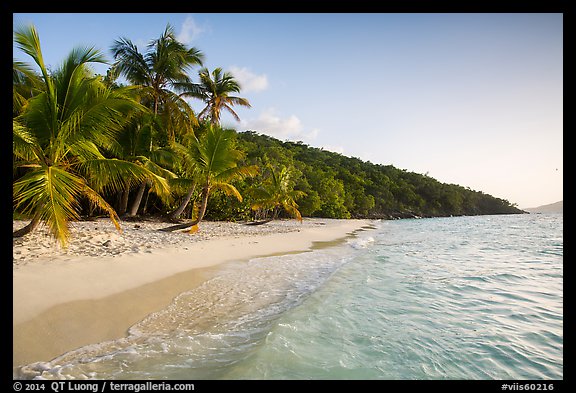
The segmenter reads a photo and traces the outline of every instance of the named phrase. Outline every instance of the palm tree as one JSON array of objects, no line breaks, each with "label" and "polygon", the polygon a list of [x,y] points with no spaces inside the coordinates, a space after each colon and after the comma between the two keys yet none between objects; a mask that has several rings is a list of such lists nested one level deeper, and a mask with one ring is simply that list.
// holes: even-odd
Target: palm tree
[{"label": "palm tree", "polygon": [[150,180],[168,192],[167,183],[143,168],[128,162],[104,157],[100,150],[112,145],[115,137],[132,113],[147,110],[135,100],[134,88],[108,89],[101,78],[93,75],[87,64],[94,62],[105,62],[101,53],[93,48],[75,48],[55,72],[49,73],[44,63],[39,38],[34,26],[16,29],[14,35],[17,46],[34,60],[40,71],[36,85],[38,90],[20,109],[20,113],[13,119],[13,144],[14,166],[27,172],[13,183],[14,208],[31,218],[31,222],[21,230],[14,232],[14,238],[30,233],[40,222],[45,222],[54,236],[65,247],[70,236],[68,222],[79,218],[82,200],[88,200],[90,204],[106,211],[119,231],[118,215],[99,193],[108,190],[114,190],[126,182]]},{"label": "palm tree", "polygon": [[[149,123],[153,121],[153,115],[149,113],[142,116],[134,116],[118,135],[113,146],[109,149],[111,154],[117,158],[132,162],[148,170],[161,178],[165,179],[170,183],[171,180],[177,177],[173,172],[167,169],[174,163],[180,159],[170,147],[159,147],[154,145],[152,151],[149,151],[148,142],[150,138],[149,134],[153,131],[154,127]],[[135,216],[140,205],[134,203],[128,211],[128,200],[129,192],[131,187],[130,183],[126,183],[124,187],[120,192],[120,200],[117,211],[121,216],[124,215],[131,217]],[[164,190],[155,188],[155,183],[148,182],[150,185],[150,191],[160,196],[163,202],[166,203],[170,200],[171,195],[163,193]],[[147,183],[142,183],[138,189],[138,194],[136,199],[142,199],[145,189],[142,185]]]},{"label": "palm tree", "polygon": [[224,108],[239,122],[240,118],[232,108],[235,104],[246,107],[251,107],[249,101],[245,98],[230,96],[230,93],[240,92],[240,86],[232,74],[228,72],[223,72],[221,68],[215,68],[211,74],[207,68],[203,68],[199,71],[200,85],[190,89],[182,94],[201,99],[206,105],[199,115],[199,119],[210,119],[211,124],[219,124],[221,112]]},{"label": "palm tree", "polygon": [[242,196],[230,182],[236,180],[255,175],[259,169],[255,166],[237,166],[243,157],[243,152],[235,148],[234,143],[235,131],[230,129],[223,129],[218,126],[210,125],[204,137],[195,140],[190,146],[189,157],[194,160],[198,175],[199,183],[202,187],[200,204],[197,217],[190,223],[176,225],[161,229],[166,232],[195,226],[203,219],[210,194],[215,189],[219,189],[229,196],[233,196],[242,202]]},{"label": "palm tree", "polygon": [[[199,73],[201,84],[189,83],[179,84],[178,89],[185,91],[179,95],[198,98],[206,102],[206,106],[199,115],[200,120],[206,121],[207,120],[213,125],[219,125],[221,109],[225,108],[239,121],[238,115],[230,108],[236,104],[248,107],[251,106],[247,99],[238,97],[228,96],[232,92],[239,92],[241,88],[239,84],[230,73],[222,73],[222,68],[216,68],[212,73],[212,77],[207,69],[203,68]],[[178,207],[169,214],[168,218],[172,221],[177,221],[184,210],[192,198],[198,183],[185,178],[180,181],[178,185],[189,184],[186,194]],[[190,158],[190,150],[184,150],[182,156],[184,162],[193,162]],[[187,165],[186,172],[194,172],[196,169],[196,165]]]},{"label": "palm tree", "polygon": [[[193,84],[187,73],[188,69],[195,65],[202,65],[203,55],[196,47],[188,48],[177,40],[172,27],[168,24],[163,34],[147,46],[147,52],[143,54],[139,52],[137,47],[128,38],[121,38],[115,41],[112,50],[115,60],[113,74],[124,75],[129,82],[140,87],[143,95],[143,104],[149,107],[154,115],[154,119],[146,124],[150,127],[154,126],[149,135],[148,152],[152,152],[154,148],[154,134],[165,133],[168,142],[174,142],[176,133],[190,133],[197,122],[193,112],[187,102],[170,89],[180,90],[183,85],[189,86]],[[140,205],[147,183],[142,183],[128,215],[135,215]],[[157,119],[158,114],[161,119]]]},{"label": "palm tree", "polygon": [[291,178],[293,173],[284,166],[278,172],[269,166],[270,175],[267,179],[264,184],[251,190],[251,194],[255,201],[252,205],[252,209],[267,212],[272,211],[272,219],[276,219],[282,209],[291,216],[302,222],[302,217],[295,200],[306,195],[303,191],[294,190]]},{"label": "palm tree", "polygon": [[[212,72],[212,77],[207,69],[205,67],[199,72],[201,84],[189,83],[184,83],[177,86],[179,89],[185,91],[179,95],[198,98],[206,102],[206,106],[199,115],[200,120],[207,121],[213,125],[219,124],[221,109],[225,108],[239,121],[238,115],[230,108],[236,104],[244,106],[250,107],[248,100],[243,98],[229,96],[229,92],[239,92],[241,88],[239,84],[230,73],[222,73],[221,67],[216,69]],[[190,201],[195,190],[197,183],[188,179],[181,179],[178,185],[189,184],[186,194],[178,207],[167,216],[172,221],[177,221],[184,210]],[[184,162],[190,162],[189,155],[185,150],[182,155]],[[196,167],[188,165],[186,172],[194,171]]]},{"label": "palm tree", "polygon": [[193,134],[186,135],[178,142],[172,144],[171,147],[178,155],[180,159],[176,162],[178,169],[179,177],[170,181],[171,188],[175,194],[177,193],[183,196],[178,206],[168,214],[169,221],[178,222],[182,213],[183,213],[190,202],[196,190],[198,183],[199,171],[196,158],[197,150],[195,146],[199,140],[203,140],[207,132],[210,128],[210,124],[206,122],[202,122]]}]

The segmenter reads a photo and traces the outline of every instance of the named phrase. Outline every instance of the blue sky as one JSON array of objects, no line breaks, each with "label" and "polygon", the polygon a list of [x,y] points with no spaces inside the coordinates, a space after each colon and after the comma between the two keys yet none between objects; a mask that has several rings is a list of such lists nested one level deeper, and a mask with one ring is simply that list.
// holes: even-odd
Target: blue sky
[{"label": "blue sky", "polygon": [[[550,13],[387,14],[336,13],[252,14],[146,14],[48,13],[44,14],[13,14],[14,25],[33,23],[38,30],[46,63],[55,68],[74,46],[97,46],[112,60],[109,49],[115,39],[127,36],[143,51],[149,41],[158,37],[170,22],[181,41],[203,51],[208,69],[221,67],[234,73],[243,86],[242,96],[250,100],[253,108],[237,110],[242,122],[224,116],[222,122],[241,131],[250,129],[285,140],[296,140],[351,156],[428,175],[443,182],[458,184],[508,200],[524,209],[563,200],[563,15]],[[14,58],[29,61],[24,55],[15,50]],[[105,73],[107,66],[99,65],[95,71]],[[202,109],[201,103],[193,103],[194,109]]]}]

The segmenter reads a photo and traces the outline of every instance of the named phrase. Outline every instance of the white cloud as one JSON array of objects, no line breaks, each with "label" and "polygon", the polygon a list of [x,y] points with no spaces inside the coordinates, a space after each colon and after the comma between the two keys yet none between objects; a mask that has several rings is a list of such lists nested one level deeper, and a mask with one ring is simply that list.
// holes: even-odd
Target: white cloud
[{"label": "white cloud", "polygon": [[229,69],[236,79],[240,84],[242,92],[257,92],[265,90],[268,88],[268,80],[266,74],[258,75],[251,72],[248,68],[244,67],[231,66]]},{"label": "white cloud", "polygon": [[179,32],[177,36],[177,40],[185,44],[189,44],[197,38],[203,33],[207,31],[207,29],[205,26],[201,26],[194,20],[192,16],[187,16],[181,27],[180,34]]},{"label": "white cloud", "polygon": [[275,108],[269,108],[265,110],[255,119],[242,120],[241,125],[246,130],[250,130],[269,135],[282,140],[288,140],[308,142],[316,138],[318,134],[318,129],[306,130],[297,116],[293,115],[282,119],[276,112]]}]

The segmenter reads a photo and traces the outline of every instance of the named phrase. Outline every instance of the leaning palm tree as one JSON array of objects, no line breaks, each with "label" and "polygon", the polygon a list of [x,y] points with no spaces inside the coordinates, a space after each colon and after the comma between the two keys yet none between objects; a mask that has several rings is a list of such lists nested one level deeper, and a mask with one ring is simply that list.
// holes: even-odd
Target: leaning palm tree
[{"label": "leaning palm tree", "polygon": [[199,88],[196,84],[196,89],[192,88],[181,94],[201,99],[206,105],[199,115],[199,119],[209,119],[212,124],[220,124],[221,111],[224,109],[230,113],[238,122],[241,119],[232,108],[235,104],[246,107],[252,107],[247,99],[230,95],[231,93],[240,92],[240,85],[231,73],[227,72],[223,72],[221,68],[215,68],[211,74],[207,68],[203,68],[199,71],[200,83]]},{"label": "leaning palm tree", "polygon": [[218,126],[210,125],[204,137],[197,139],[191,144],[189,156],[195,161],[199,184],[202,188],[200,196],[201,200],[197,216],[192,222],[163,228],[162,231],[172,231],[196,226],[204,217],[210,193],[215,189],[219,189],[229,196],[233,196],[242,202],[242,197],[239,191],[229,182],[256,175],[258,170],[257,166],[237,166],[243,157],[243,152],[235,148],[234,143],[235,131],[230,129],[223,129]]},{"label": "leaning palm tree", "polygon": [[281,211],[284,211],[301,222],[302,217],[297,205],[296,200],[306,195],[303,191],[298,190],[294,190],[291,178],[293,172],[283,166],[279,171],[275,171],[272,167],[269,167],[270,176],[266,179],[264,183],[257,187],[251,190],[251,194],[255,202],[251,205],[253,210],[262,212],[267,216],[267,212],[271,212],[271,219],[276,219]]},{"label": "leaning palm tree", "polygon": [[[131,83],[139,87],[143,98],[143,104],[150,108],[155,118],[147,123],[148,127],[156,127],[149,133],[148,148],[149,153],[154,150],[154,134],[165,133],[168,142],[174,142],[176,133],[192,133],[192,127],[197,124],[196,117],[187,102],[173,91],[180,89],[182,85],[193,85],[187,73],[188,69],[196,65],[202,65],[204,55],[195,47],[189,48],[177,40],[173,28],[168,24],[163,34],[157,39],[150,42],[145,53],[139,52],[138,47],[126,38],[117,39],[111,48],[115,59],[112,74],[123,75]],[[137,195],[130,210],[130,215],[134,215],[141,203],[146,183],[139,184]],[[162,119],[162,127],[157,127]]]},{"label": "leaning palm tree", "polygon": [[41,221],[47,224],[53,236],[59,240],[62,246],[66,246],[70,235],[68,222],[80,218],[81,202],[85,200],[108,213],[115,226],[120,230],[117,214],[99,193],[116,189],[127,182],[151,181],[169,193],[166,182],[148,171],[131,163],[115,159],[107,159],[100,150],[112,145],[116,135],[133,113],[147,110],[135,100],[134,88],[109,89],[88,67],[89,62],[105,62],[101,53],[93,48],[75,48],[57,70],[50,73],[44,63],[39,37],[34,26],[15,29],[14,36],[18,48],[31,57],[40,71],[38,92],[27,101],[13,121],[13,145],[14,165],[26,172],[13,183],[14,209],[31,218],[30,224],[13,233],[15,238],[31,232]]},{"label": "leaning palm tree", "polygon": [[198,151],[195,145],[197,144],[199,140],[204,140],[207,132],[210,128],[209,122],[202,122],[195,130],[194,134],[190,134],[181,138],[179,141],[172,144],[171,148],[178,154],[179,160],[175,161],[177,168],[178,178],[170,180],[170,186],[174,193],[182,197],[178,206],[167,214],[168,221],[179,222],[180,218],[192,199],[196,191],[199,181],[198,181],[200,172],[197,163],[197,155]]}]

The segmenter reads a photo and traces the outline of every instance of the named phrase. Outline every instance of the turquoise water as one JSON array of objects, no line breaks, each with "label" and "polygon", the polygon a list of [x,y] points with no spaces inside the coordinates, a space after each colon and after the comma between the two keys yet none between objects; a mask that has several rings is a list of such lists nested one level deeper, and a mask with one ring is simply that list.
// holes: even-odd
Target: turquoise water
[{"label": "turquoise water", "polygon": [[216,277],[177,298],[171,306],[133,326],[127,338],[78,349],[48,363],[35,363],[15,371],[16,376],[28,378],[169,379],[563,379],[563,215],[548,214],[440,218],[373,222],[373,229],[360,231],[341,245],[305,253],[264,258],[230,264]]}]

